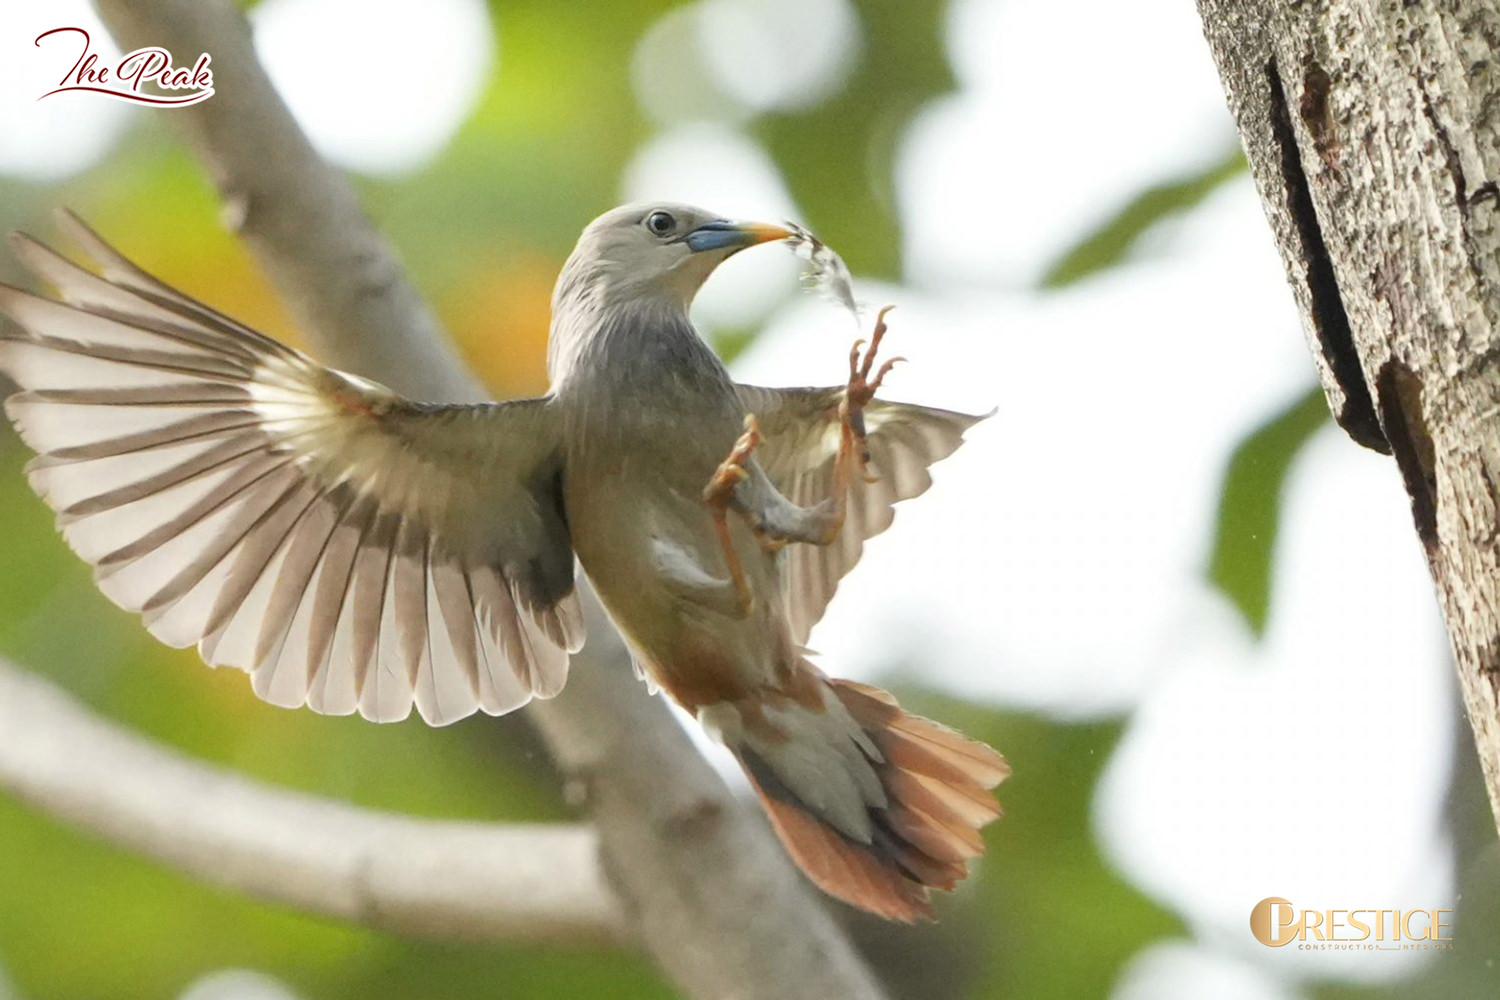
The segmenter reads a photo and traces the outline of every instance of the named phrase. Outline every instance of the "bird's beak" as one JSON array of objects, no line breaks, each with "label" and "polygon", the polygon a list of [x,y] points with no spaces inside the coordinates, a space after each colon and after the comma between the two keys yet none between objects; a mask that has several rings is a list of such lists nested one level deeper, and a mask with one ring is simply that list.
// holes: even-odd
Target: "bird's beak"
[{"label": "bird's beak", "polygon": [[789,238],[794,235],[791,230],[778,226],[756,223],[737,223],[724,220],[718,220],[701,225],[686,235],[685,241],[690,249],[695,252],[732,248],[736,250],[765,242]]}]

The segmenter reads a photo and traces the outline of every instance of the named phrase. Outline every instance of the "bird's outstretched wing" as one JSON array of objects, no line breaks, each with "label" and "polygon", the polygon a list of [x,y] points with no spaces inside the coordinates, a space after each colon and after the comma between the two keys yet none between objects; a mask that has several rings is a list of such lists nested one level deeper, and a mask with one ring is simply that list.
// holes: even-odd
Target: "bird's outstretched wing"
[{"label": "bird's outstretched wing", "polygon": [[[915,405],[874,399],[863,411],[870,457],[868,473],[873,483],[856,476],[851,485],[845,524],[838,538],[830,546],[792,545],[783,551],[783,589],[794,640],[802,643],[823,614],[840,581],[861,557],[864,541],[889,528],[894,516],[892,504],[921,495],[931,484],[928,467],[953,453],[962,442],[964,432],[984,417]],[[841,431],[838,412],[843,387],[783,389],[738,385],[742,407],[757,417],[764,439],[755,454],[758,461],[782,494],[799,505],[812,506],[830,495]]]},{"label": "bird's outstretched wing", "polygon": [[65,540],[93,566],[100,589],[121,608],[140,613],[154,636],[176,647],[197,643],[207,662],[249,671],[256,693],[272,703],[392,722],[409,716],[413,702],[429,724],[446,724],[480,710],[497,715],[558,691],[582,637],[569,536],[560,506],[555,412],[545,399],[464,407],[411,404],[382,386],[337,372],[200,304],[140,271],[75,219],[76,235],[104,272],[98,277],[23,236],[14,240],[19,259],[60,291],[62,303],[0,285],[0,310],[14,325],[0,324],[0,370],[20,386],[5,408],[25,442],[40,454],[27,469],[31,485],[56,512]]}]

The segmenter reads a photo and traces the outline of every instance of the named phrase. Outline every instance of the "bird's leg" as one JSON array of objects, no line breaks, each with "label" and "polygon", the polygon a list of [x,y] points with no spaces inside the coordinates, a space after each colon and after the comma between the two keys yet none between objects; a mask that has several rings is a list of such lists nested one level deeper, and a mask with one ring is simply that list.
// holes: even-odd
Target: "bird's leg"
[{"label": "bird's leg", "polygon": [[754,414],[747,414],[744,423],[745,430],[737,440],[727,457],[719,465],[703,491],[703,500],[710,508],[716,532],[723,550],[726,564],[743,613],[748,613],[752,600],[742,564],[733,544],[728,525],[728,512],[733,507],[736,487],[750,475],[745,464],[763,437]]},{"label": "bird's leg", "polygon": [[[763,437],[753,414],[745,416],[745,431],[704,490],[704,499],[713,511],[715,527],[725,553],[725,559],[743,607],[748,611],[749,595],[742,565],[730,539],[727,517],[731,506],[744,517],[764,549],[774,552],[792,541],[825,546],[838,539],[845,520],[849,488],[856,469],[863,475],[870,461],[863,410],[872,401],[890,370],[905,358],[893,357],[876,366],[880,346],[887,329],[885,318],[892,306],[881,309],[869,341],[857,340],[849,353],[849,377],[839,402],[840,441],[834,464],[831,496],[811,507],[795,506],[774,490],[757,468],[755,479],[745,463]],[[748,492],[736,490],[744,482]]]},{"label": "bird's leg", "polygon": [[852,477],[857,468],[861,476],[865,475],[870,457],[866,437],[864,409],[873,399],[886,376],[896,364],[907,359],[898,356],[885,360],[877,370],[875,364],[881,342],[888,329],[884,318],[893,307],[888,305],[880,310],[868,344],[862,339],[855,341],[849,356],[849,378],[838,408],[841,431],[840,443],[834,466],[832,494],[828,502],[829,529],[823,544],[829,544],[836,539],[845,519],[847,497]]}]

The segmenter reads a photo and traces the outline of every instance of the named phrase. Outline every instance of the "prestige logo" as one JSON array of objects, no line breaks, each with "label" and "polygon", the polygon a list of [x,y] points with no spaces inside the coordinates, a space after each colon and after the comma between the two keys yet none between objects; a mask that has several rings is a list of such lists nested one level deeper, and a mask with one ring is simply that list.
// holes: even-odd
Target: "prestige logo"
[{"label": "prestige logo", "polygon": [[1447,933],[1451,927],[1451,909],[1423,910],[1357,909],[1298,910],[1285,898],[1269,897],[1254,905],[1250,917],[1250,928],[1256,940],[1269,947],[1280,947],[1296,941],[1300,950],[1452,950],[1452,939]]},{"label": "prestige logo", "polygon": [[[59,27],[43,33],[35,39],[34,46],[41,48],[44,40],[58,36],[60,40],[70,38],[82,44],[82,51],[55,88],[41,95],[38,100],[67,92],[88,92],[123,101],[159,107],[184,107],[202,102],[214,94],[210,55],[204,52],[192,67],[174,67],[171,53],[163,48],[152,46],[140,48],[126,54],[112,67],[100,65],[97,54],[91,51],[91,39],[88,31],[78,27]],[[167,91],[192,90],[183,96],[167,96],[144,92],[143,87],[147,82]],[[60,47],[60,43],[51,43],[54,48]]]}]

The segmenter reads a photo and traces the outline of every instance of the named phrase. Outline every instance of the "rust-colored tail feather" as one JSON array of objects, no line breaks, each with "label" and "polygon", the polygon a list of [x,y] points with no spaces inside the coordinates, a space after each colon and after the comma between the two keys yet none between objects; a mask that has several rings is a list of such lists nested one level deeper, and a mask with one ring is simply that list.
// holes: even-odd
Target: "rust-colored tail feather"
[{"label": "rust-colored tail feather", "polygon": [[1000,804],[990,791],[1011,772],[1003,757],[990,747],[928,719],[906,713],[888,692],[851,681],[829,680],[834,692],[857,724],[869,735],[885,760],[876,766],[890,802],[888,808],[871,810],[874,832],[870,844],[856,842],[821,820],[749,754],[740,758],[779,836],[793,859],[819,888],[841,900],[891,920],[907,922],[933,915],[930,889],[951,890],[967,873],[967,863],[985,851],[978,829],[1002,815]]}]

